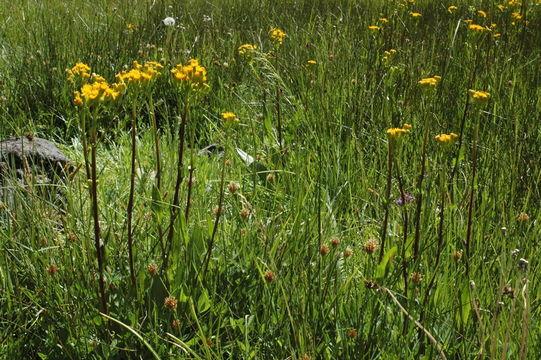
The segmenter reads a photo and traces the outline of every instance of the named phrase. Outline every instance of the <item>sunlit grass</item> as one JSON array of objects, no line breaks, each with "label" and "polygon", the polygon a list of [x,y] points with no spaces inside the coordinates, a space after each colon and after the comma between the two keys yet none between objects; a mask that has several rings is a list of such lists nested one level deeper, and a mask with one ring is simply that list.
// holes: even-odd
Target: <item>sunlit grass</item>
[{"label": "sunlit grass", "polygon": [[[4,138],[30,133],[56,141],[79,169],[66,184],[24,186],[4,178],[0,214],[0,311],[1,357],[14,358],[337,359],[498,358],[537,359],[540,355],[537,241],[540,237],[541,163],[539,30],[541,5],[536,1],[480,2],[398,1],[394,2],[308,1],[139,1],[48,2],[16,0],[0,4],[0,136]],[[133,61],[161,63],[160,75],[134,96],[127,79],[127,91],[107,102],[88,103],[80,83],[69,81],[67,70],[82,61],[112,85],[115,75],[134,68]],[[85,150],[94,144],[81,121],[85,117],[96,130],[96,192],[99,211],[93,215],[91,163],[85,164]],[[100,296],[95,219],[100,224],[104,253],[105,300]],[[206,72],[199,89],[187,66],[193,58]],[[200,155],[199,150],[213,143],[214,150]]]}]

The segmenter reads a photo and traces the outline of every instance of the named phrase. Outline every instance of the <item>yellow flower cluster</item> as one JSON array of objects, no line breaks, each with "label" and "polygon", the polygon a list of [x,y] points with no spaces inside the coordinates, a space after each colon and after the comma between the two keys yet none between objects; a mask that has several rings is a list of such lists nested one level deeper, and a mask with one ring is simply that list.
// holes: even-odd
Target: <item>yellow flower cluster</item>
[{"label": "yellow flower cluster", "polygon": [[482,10],[478,10],[477,13],[481,16],[485,18],[487,18],[488,14],[484,11]]},{"label": "yellow flower cluster", "polygon": [[208,87],[206,74],[207,74],[205,67],[199,65],[198,59],[192,59],[188,61],[188,65],[177,64],[175,69],[171,70],[174,80],[182,84],[189,85],[191,88],[196,89],[204,88]]},{"label": "yellow flower cluster", "polygon": [[512,15],[513,18],[518,20],[521,19],[522,19],[522,14],[519,12],[513,12]]},{"label": "yellow flower cluster", "polygon": [[137,61],[133,61],[133,68],[127,71],[124,71],[116,75],[116,78],[121,82],[131,83],[148,82],[154,79],[160,75],[160,70],[164,68],[160,63],[151,61],[152,62],[147,62],[143,65],[139,64]]},{"label": "yellow flower cluster", "polygon": [[433,88],[440,82],[441,78],[442,77],[437,75],[435,76],[421,79],[418,83],[421,87],[426,89]]},{"label": "yellow flower cluster", "polygon": [[458,135],[454,133],[449,133],[451,134],[440,134],[436,136],[435,135],[435,139],[439,141],[439,142],[452,144],[453,143],[454,143],[459,136]]},{"label": "yellow flower cluster", "polygon": [[232,127],[238,123],[241,122],[233,112],[225,112],[221,114],[223,120],[226,127]]},{"label": "yellow flower cluster", "polygon": [[100,77],[100,78],[92,83],[88,83],[83,85],[80,91],[74,91],[74,105],[81,106],[86,103],[89,104],[111,100],[112,101],[116,100],[123,92],[125,89],[125,85],[122,83],[117,83],[110,85]]},{"label": "yellow flower cluster", "polygon": [[470,98],[474,104],[482,105],[486,103],[489,99],[490,97],[490,93],[483,91],[469,89]]},{"label": "yellow flower cluster", "polygon": [[68,80],[70,81],[74,81],[74,76],[79,76],[84,79],[89,79],[91,76],[90,72],[91,68],[87,65],[81,62],[77,62],[71,69],[66,71],[68,75]]},{"label": "yellow flower cluster", "polygon": [[398,50],[392,49],[391,49],[387,51],[384,51],[383,62],[385,65],[389,65],[392,61],[393,58],[397,51]]},{"label": "yellow flower cluster", "polygon": [[269,32],[270,38],[278,45],[282,44],[282,43],[286,36],[286,33],[280,29],[276,28],[273,27]]},{"label": "yellow flower cluster", "polygon": [[386,131],[388,135],[392,138],[398,138],[402,135],[408,133],[411,128],[411,125],[409,124],[404,124],[402,128],[390,128]]},{"label": "yellow flower cluster", "polygon": [[475,24],[471,24],[467,27],[471,30],[477,32],[489,31],[489,29],[480,25]]},{"label": "yellow flower cluster", "polygon": [[238,54],[241,56],[247,57],[251,57],[251,56],[256,49],[257,51],[257,47],[256,45],[248,44],[242,44],[238,49]]}]

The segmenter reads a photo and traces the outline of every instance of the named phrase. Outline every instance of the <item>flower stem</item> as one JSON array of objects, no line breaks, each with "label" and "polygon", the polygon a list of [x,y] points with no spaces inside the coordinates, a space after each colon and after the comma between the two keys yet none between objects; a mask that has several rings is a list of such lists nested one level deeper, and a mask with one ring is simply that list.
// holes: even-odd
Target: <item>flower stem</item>
[{"label": "flower stem", "polygon": [[97,119],[93,119],[93,122],[91,126],[91,163],[86,167],[91,169],[91,191],[92,213],[94,228],[95,245],[98,263],[99,286],[101,306],[103,313],[108,314],[108,309],[103,272],[105,259],[105,248],[101,241],[101,233],[99,219],[97,188],[97,175],[96,152],[97,145],[96,124]]},{"label": "flower stem", "polygon": [[385,212],[384,219],[381,232],[381,248],[379,256],[380,263],[384,254],[386,237],[387,237],[387,231],[388,221],[390,206],[390,196],[391,192],[392,172],[393,158],[394,144],[394,140],[390,137],[388,140],[388,150],[387,173],[387,179],[385,199]]},{"label": "flower stem", "polygon": [[134,266],[133,247],[133,226],[132,222],[133,218],[133,213],[135,189],[136,163],[136,151],[137,129],[136,119],[137,111],[136,106],[134,103],[132,108],[131,133],[131,162],[130,185],[130,189],[127,210],[127,228],[128,246],[129,264],[131,281],[136,293],[136,278]]},{"label": "flower stem", "polygon": [[204,279],[206,275],[210,261],[212,252],[219,223],[219,220],[223,211],[222,207],[223,205],[224,192],[225,176],[226,160],[227,148],[227,143],[223,153],[221,174],[218,206],[217,210],[214,224],[210,240],[209,241],[206,254],[202,272],[202,279]]},{"label": "flower stem", "polygon": [[177,173],[173,201],[170,207],[170,218],[167,241],[167,251],[164,257],[163,269],[167,269],[169,254],[172,248],[172,244],[174,235],[174,224],[176,217],[178,214],[178,209],[180,200],[179,197],[180,189],[183,179],[183,165],[184,167],[183,158],[186,126],[188,117],[189,105],[189,100],[186,98],[178,134],[179,138]]}]

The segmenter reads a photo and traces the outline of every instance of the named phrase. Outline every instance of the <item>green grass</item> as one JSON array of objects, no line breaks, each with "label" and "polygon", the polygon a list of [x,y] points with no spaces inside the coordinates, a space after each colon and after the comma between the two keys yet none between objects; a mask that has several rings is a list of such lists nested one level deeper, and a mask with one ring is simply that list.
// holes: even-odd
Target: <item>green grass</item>
[{"label": "green grass", "polygon": [[[541,25],[541,3],[531,0],[499,10],[495,1],[453,2],[439,1],[240,1],[104,1],[82,2],[14,0],[0,4],[0,139],[29,133],[54,140],[79,168],[72,181],[58,185],[17,185],[4,178],[0,214],[0,358],[83,359],[431,359],[439,357],[438,346],[448,359],[490,358],[537,359],[541,354],[539,261],[541,182],[541,86],[539,29]],[[126,96],[105,109],[96,121],[99,126],[97,155],[99,218],[105,251],[104,277],[109,315],[101,315],[93,219],[83,152],[79,109],[72,104],[74,87],[64,72],[80,60],[110,81],[134,61],[159,61],[166,67],[161,77],[139,97],[137,153],[133,229],[136,287],[130,279],[126,220],[129,195],[131,146],[130,119],[133,100]],[[170,220],[177,170],[182,97],[168,70],[195,57],[206,67],[210,90],[191,105],[187,126],[183,180],[168,269],[163,268],[163,247]],[[219,200],[223,160],[219,155],[197,156],[198,149],[214,143],[225,149],[225,191],[216,236],[211,240]],[[155,147],[149,98],[155,103],[163,172],[161,191],[155,190]],[[271,27],[283,28],[287,36],[277,53],[267,33]],[[259,46],[252,65],[236,53],[244,42]],[[468,100],[468,89],[490,92],[489,102],[479,107]],[[423,92],[417,81],[437,74],[443,77],[434,92]],[[233,131],[225,128],[219,114],[232,110],[241,121]],[[446,147],[433,139],[438,133],[461,133],[458,143]],[[185,221],[189,164],[195,167],[189,218]],[[395,143],[385,130],[411,123],[412,129]],[[479,34],[469,30],[465,20],[496,28]],[[402,312],[397,302],[435,339],[437,346]],[[277,87],[283,136],[282,152],[278,140]],[[395,203],[402,191],[416,198],[402,207]],[[426,166],[420,191],[418,185],[426,135]],[[166,15],[177,19],[174,29],[161,24]],[[391,63],[384,62],[384,50],[397,49]],[[169,295],[178,301],[174,311],[163,305]],[[379,244],[373,255],[364,250],[369,241]],[[241,185],[235,194],[226,188],[231,180]],[[388,170],[390,146],[394,147],[391,174]],[[257,159],[248,165],[239,152]],[[411,280],[411,274],[422,274],[419,284]],[[375,33],[367,29],[370,24],[383,27]],[[413,251],[418,227],[419,253]],[[414,20],[409,12],[420,12],[423,17]],[[529,262],[526,268],[519,267],[521,257]],[[447,9],[451,4],[460,7],[451,14]],[[522,19],[514,19],[512,13],[521,11]],[[485,19],[476,10],[489,12]],[[148,270],[155,263],[157,275]]]}]

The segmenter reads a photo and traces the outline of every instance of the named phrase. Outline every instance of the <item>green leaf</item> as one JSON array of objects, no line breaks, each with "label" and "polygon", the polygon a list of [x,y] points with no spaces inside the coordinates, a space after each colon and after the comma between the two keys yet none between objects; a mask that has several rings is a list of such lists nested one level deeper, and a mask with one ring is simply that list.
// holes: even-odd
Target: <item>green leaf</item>
[{"label": "green leaf", "polygon": [[377,266],[376,270],[376,274],[375,276],[377,280],[382,279],[384,278],[388,271],[387,270],[388,265],[389,261],[393,258],[397,251],[397,246],[395,246],[387,251],[382,259],[381,263]]},{"label": "green leaf", "polygon": [[197,308],[200,313],[207,311],[211,306],[211,301],[208,296],[208,294],[206,290],[204,290],[200,296],[197,303]]}]

